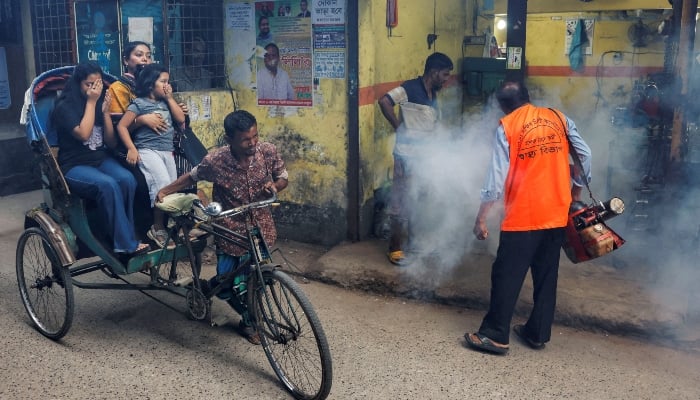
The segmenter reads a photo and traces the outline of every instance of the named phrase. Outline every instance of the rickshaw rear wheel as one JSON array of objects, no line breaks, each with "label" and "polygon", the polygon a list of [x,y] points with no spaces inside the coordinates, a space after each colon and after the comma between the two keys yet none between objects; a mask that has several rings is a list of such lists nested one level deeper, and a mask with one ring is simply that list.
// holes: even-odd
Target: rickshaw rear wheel
[{"label": "rickshaw rear wheel", "polygon": [[16,274],[22,302],[29,316],[37,330],[46,337],[57,340],[63,337],[71,327],[74,311],[74,299],[72,282],[69,267],[60,265],[58,254],[44,231],[36,227],[32,227],[25,230],[19,238],[16,253]]}]

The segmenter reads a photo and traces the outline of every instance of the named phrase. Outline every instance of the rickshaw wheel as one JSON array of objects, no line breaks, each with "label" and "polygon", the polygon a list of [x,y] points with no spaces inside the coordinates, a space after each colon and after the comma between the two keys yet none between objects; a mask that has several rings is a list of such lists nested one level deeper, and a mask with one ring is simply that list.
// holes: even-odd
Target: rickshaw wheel
[{"label": "rickshaw wheel", "polygon": [[[157,278],[160,283],[164,285],[171,285],[180,278],[183,271],[187,275],[192,275],[192,269],[191,264],[188,258],[184,258],[175,261],[169,260],[163,262],[157,265]],[[195,253],[195,268],[200,268],[201,264],[201,253]]]},{"label": "rickshaw wheel", "polygon": [[188,316],[193,319],[199,321],[204,320],[210,312],[211,302],[200,290],[190,286],[186,294],[186,301]]},{"label": "rickshaw wheel", "polygon": [[45,336],[54,340],[60,339],[67,333],[71,326],[74,312],[74,299],[72,281],[69,268],[61,265],[57,254],[46,233],[39,228],[33,227],[25,230],[19,238],[16,253],[16,272],[21,298],[28,315],[39,332]]}]

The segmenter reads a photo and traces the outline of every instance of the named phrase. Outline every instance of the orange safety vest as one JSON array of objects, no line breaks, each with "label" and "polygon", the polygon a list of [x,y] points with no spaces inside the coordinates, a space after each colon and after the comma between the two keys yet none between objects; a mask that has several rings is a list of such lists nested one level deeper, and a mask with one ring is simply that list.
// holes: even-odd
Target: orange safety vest
[{"label": "orange safety vest", "polygon": [[[552,110],[527,104],[518,108],[500,120],[510,147],[510,167],[505,182],[504,195],[505,215],[501,225],[501,231],[522,231],[566,227],[569,207],[572,199],[569,160],[569,152],[566,128]],[[562,122],[566,120],[563,114],[559,113]]]}]

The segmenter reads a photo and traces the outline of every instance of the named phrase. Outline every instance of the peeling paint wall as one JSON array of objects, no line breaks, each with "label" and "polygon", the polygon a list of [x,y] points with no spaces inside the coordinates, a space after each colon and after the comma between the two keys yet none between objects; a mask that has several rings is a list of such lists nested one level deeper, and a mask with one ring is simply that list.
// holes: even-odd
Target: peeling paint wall
[{"label": "peeling paint wall", "polygon": [[[262,139],[274,143],[286,162],[290,177],[289,187],[279,195],[284,205],[275,211],[276,218],[281,235],[298,240],[327,244],[335,244],[345,239],[347,235],[346,209],[347,205],[347,131],[348,91],[346,79],[320,79],[314,94],[313,107],[294,107],[258,106],[255,81],[257,59],[264,55],[256,46],[256,29],[245,31],[225,28],[224,36],[229,83],[237,94],[239,108],[251,112],[258,120],[258,128]],[[224,4],[247,3],[244,1],[230,0]]]},{"label": "peeling paint wall", "polygon": [[[375,103],[384,93],[404,81],[421,75],[425,58],[435,50],[448,54],[455,64],[452,81],[440,92],[439,99],[443,120],[456,127],[460,127],[464,105],[460,63],[464,56],[479,57],[484,49],[479,46],[463,46],[464,35],[476,36],[493,31],[494,17],[505,10],[506,0],[487,1],[477,0],[398,1],[398,25],[390,30],[386,25],[386,1],[358,0],[359,18],[359,73],[360,213],[361,238],[371,233],[374,192],[389,183],[392,177],[394,134]],[[236,91],[238,107],[249,111],[258,117],[261,136],[277,145],[287,163],[290,174],[290,185],[281,195],[284,205],[277,215],[289,237],[322,243],[336,243],[347,238],[348,136],[348,84],[346,79],[321,79],[314,89],[313,107],[258,107],[255,85],[255,66],[262,53],[255,45],[255,28],[246,31],[225,29],[226,59],[230,86]],[[658,70],[663,64],[663,46],[655,42],[643,50],[631,48],[626,33],[631,21],[615,20],[610,13],[592,11],[595,3],[576,2],[573,12],[561,6],[562,2],[552,1],[532,6],[528,17],[527,78],[535,93],[555,93],[559,98],[558,106],[574,109],[573,115],[579,117],[595,113],[601,98],[612,104],[627,93],[640,72]],[[571,74],[563,48],[565,19],[590,16],[596,17],[593,54],[585,58],[586,70]],[[646,0],[643,5],[650,8],[662,8],[665,1]],[[221,92],[217,101],[232,105],[227,92]],[[618,7],[635,9],[633,1],[615,2]],[[213,124],[201,124],[204,131],[216,131],[220,126]],[[427,34],[437,34],[435,42],[428,49]],[[600,62],[610,74],[599,76]],[[246,3],[240,0],[228,0],[225,4]],[[614,52],[622,52],[622,58],[612,59]],[[485,10],[485,4],[495,4],[492,10]],[[506,39],[494,32],[500,44]],[[205,137],[207,143],[212,143],[207,133]]]}]

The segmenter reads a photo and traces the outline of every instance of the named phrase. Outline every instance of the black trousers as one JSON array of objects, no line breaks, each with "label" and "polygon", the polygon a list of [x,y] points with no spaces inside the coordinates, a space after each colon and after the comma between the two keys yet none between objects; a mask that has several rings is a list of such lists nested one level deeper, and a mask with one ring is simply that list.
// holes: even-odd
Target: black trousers
[{"label": "black trousers", "polygon": [[496,258],[492,266],[490,302],[489,309],[478,332],[504,345],[509,343],[510,324],[518,297],[528,270],[530,268],[533,281],[533,308],[525,327],[525,334],[534,341],[545,343],[550,340],[555,308],[560,252],[564,237],[565,227],[541,230],[501,232]]}]

